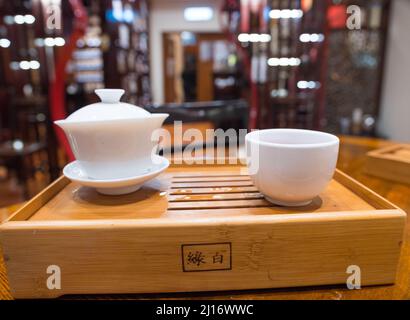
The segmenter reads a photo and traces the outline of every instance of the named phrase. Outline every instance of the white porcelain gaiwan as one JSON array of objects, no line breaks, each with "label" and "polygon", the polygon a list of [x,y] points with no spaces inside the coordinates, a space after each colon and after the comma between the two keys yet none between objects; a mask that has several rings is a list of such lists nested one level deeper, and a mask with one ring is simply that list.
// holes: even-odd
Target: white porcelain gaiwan
[{"label": "white porcelain gaiwan", "polygon": [[86,106],[76,111],[64,120],[55,121],[55,124],[63,129],[68,139],[73,152],[80,167],[90,179],[102,180],[123,179],[146,174],[154,167],[158,157],[154,157],[159,142],[152,139],[152,133],[161,127],[168,114],[152,114],[141,108],[127,103],[119,102],[125,91],[121,89],[99,89],[94,92],[100,97],[101,102]]}]

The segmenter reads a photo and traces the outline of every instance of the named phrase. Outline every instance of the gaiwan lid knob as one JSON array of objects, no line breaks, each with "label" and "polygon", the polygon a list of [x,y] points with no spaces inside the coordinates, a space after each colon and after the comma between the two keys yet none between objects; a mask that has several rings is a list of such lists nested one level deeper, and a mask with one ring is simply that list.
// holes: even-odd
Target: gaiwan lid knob
[{"label": "gaiwan lid knob", "polygon": [[150,118],[152,114],[140,107],[128,103],[120,102],[120,100],[125,91],[122,89],[98,89],[94,91],[102,101],[80,108],[69,116],[65,121],[74,122],[79,122],[102,121],[110,120],[131,119]]},{"label": "gaiwan lid knob", "polygon": [[120,99],[125,92],[125,90],[121,89],[96,89],[95,91],[96,95],[100,98],[102,103],[119,103],[120,101]]}]

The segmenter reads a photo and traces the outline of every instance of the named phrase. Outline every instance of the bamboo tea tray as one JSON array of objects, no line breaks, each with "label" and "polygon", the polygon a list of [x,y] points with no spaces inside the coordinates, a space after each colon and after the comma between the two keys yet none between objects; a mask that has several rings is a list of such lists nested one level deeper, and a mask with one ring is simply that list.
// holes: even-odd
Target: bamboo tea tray
[{"label": "bamboo tea tray", "polygon": [[[308,206],[295,208],[278,207],[268,203],[252,184],[245,168],[238,165],[196,165],[191,166],[172,166],[163,174],[133,194],[120,196],[104,196],[91,189],[77,185],[63,176],[30,201],[1,226],[0,238],[12,293],[15,298],[44,298],[72,294],[177,292],[290,287],[315,285],[346,284],[348,267],[352,265],[360,266],[362,285],[390,284],[394,282],[400,251],[406,214],[389,202],[338,170],[327,189]],[[61,286],[49,288],[50,266],[58,267]]]},{"label": "bamboo tea tray", "polygon": [[399,144],[391,146],[371,151],[367,153],[366,166],[365,168],[367,173],[378,177],[403,183],[410,184],[410,144]]}]

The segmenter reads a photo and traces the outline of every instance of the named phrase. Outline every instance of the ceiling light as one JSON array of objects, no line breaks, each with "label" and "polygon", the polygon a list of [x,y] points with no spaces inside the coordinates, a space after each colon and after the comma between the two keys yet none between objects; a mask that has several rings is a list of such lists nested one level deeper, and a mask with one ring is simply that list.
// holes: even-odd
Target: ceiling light
[{"label": "ceiling light", "polygon": [[5,24],[10,25],[14,23],[14,17],[9,15],[5,16],[4,16],[3,20]]},{"label": "ceiling light", "polygon": [[14,16],[14,22],[17,24],[23,24],[25,23],[25,19],[23,15],[18,15]]},{"label": "ceiling light", "polygon": [[303,11],[299,9],[284,9],[280,10],[278,9],[274,9],[269,12],[269,17],[272,19],[279,19],[281,18],[286,19],[293,18],[295,19],[303,17]]},{"label": "ceiling light", "polygon": [[259,34],[253,33],[249,35],[251,36],[250,37],[249,41],[252,42],[258,42],[259,40]]},{"label": "ceiling light", "polygon": [[40,64],[39,61],[33,60],[29,61],[23,60],[19,62],[15,61],[14,61],[10,63],[10,68],[13,70],[27,70],[31,69],[35,70],[40,68]]},{"label": "ceiling light", "polygon": [[44,39],[44,44],[47,46],[54,46],[55,44],[55,39],[50,37],[48,37]]},{"label": "ceiling light", "polygon": [[194,22],[201,21],[208,21],[213,19],[214,13],[213,9],[210,7],[189,7],[184,9],[184,17],[186,21]]},{"label": "ceiling light", "polygon": [[287,9],[283,9],[285,10],[281,10],[281,18],[282,18],[286,19],[291,17],[292,15],[292,14],[291,10]]},{"label": "ceiling light", "polygon": [[319,38],[319,35],[315,33],[313,33],[312,35],[311,33],[310,40],[312,42],[318,42]]},{"label": "ceiling light", "polygon": [[288,59],[288,64],[291,66],[296,66],[300,65],[301,61],[300,58],[295,58],[293,57]]},{"label": "ceiling light", "polygon": [[35,70],[40,68],[40,63],[37,61],[33,60],[29,62],[30,68],[34,70]]},{"label": "ceiling light", "polygon": [[34,44],[39,47],[45,46],[44,45],[44,39],[42,38],[37,38],[34,40]]},{"label": "ceiling light", "polygon": [[279,58],[269,58],[267,62],[269,66],[278,66],[279,64]]},{"label": "ceiling light", "polygon": [[9,39],[3,38],[1,39],[0,40],[0,47],[4,48],[8,48],[11,44],[11,41]]},{"label": "ceiling light", "polygon": [[249,42],[250,38],[250,35],[246,33],[242,33],[238,35],[238,41],[241,42]]},{"label": "ceiling light", "polygon": [[308,81],[298,81],[297,83],[297,87],[300,89],[306,89],[308,87],[307,82]]},{"label": "ceiling light", "polygon": [[315,33],[311,34],[306,33],[299,35],[299,40],[302,42],[323,42],[325,37],[324,36],[323,34],[319,34]]},{"label": "ceiling light", "polygon": [[12,145],[13,149],[20,151],[21,150],[24,148],[24,143],[20,140],[16,140],[14,141],[13,141]]},{"label": "ceiling light", "polygon": [[272,9],[269,13],[269,17],[273,19],[277,19],[281,18],[281,10],[275,9],[273,11]]},{"label": "ceiling light", "polygon": [[300,89],[317,89],[321,87],[321,83],[317,81],[308,81],[302,80],[297,82],[297,87]]},{"label": "ceiling light", "polygon": [[296,57],[290,57],[292,58],[284,57],[278,58],[274,57],[276,58],[269,58],[267,62],[269,66],[299,66],[301,62],[301,59]]},{"label": "ceiling light", "polygon": [[259,37],[259,42],[267,42],[271,41],[271,35],[267,34],[260,34]]},{"label": "ceiling light", "polygon": [[291,18],[298,19],[298,18],[302,18],[303,16],[303,11],[299,9],[292,9],[291,12]]},{"label": "ceiling light", "polygon": [[65,45],[65,41],[64,38],[60,37],[56,37],[54,40],[54,44],[57,46],[63,46]]},{"label": "ceiling light", "polygon": [[30,15],[28,14],[24,16],[24,21],[26,24],[30,24],[34,23],[36,19],[35,18],[33,15]]},{"label": "ceiling light", "polygon": [[20,66],[19,68],[19,62],[14,61],[10,63],[10,68],[13,70],[19,70]]},{"label": "ceiling light", "polygon": [[31,62],[27,61],[24,60],[20,62],[19,65],[20,69],[25,70],[26,70],[30,69],[31,65],[30,67],[30,63]]},{"label": "ceiling light", "polygon": [[261,34],[253,33],[251,34],[243,33],[238,35],[238,41],[243,42],[269,42],[271,39],[271,35],[267,34]]},{"label": "ceiling light", "polygon": [[303,33],[305,34],[301,34],[299,37],[299,40],[302,42],[309,42],[310,40],[310,35],[306,33]]}]

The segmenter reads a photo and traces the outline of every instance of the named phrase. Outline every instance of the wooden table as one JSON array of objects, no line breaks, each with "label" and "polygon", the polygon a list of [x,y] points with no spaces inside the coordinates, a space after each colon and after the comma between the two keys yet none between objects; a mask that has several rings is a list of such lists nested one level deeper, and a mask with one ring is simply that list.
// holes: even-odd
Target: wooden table
[{"label": "wooden table", "polygon": [[[410,299],[410,222],[408,220],[405,231],[405,237],[398,269],[396,285],[365,287],[360,290],[349,290],[345,287],[337,286],[279,289],[251,290],[246,291],[201,293],[157,294],[133,295],[76,296],[73,298],[120,299],[161,298],[166,299],[280,299]],[[338,168],[350,175],[400,207],[408,213],[410,212],[410,185],[392,182],[367,175],[363,172],[365,153],[370,150],[390,145],[392,142],[377,139],[348,137],[341,137],[341,144]],[[12,299],[9,287],[0,250],[0,299]],[[0,216],[8,214],[17,207],[0,210]]]}]

